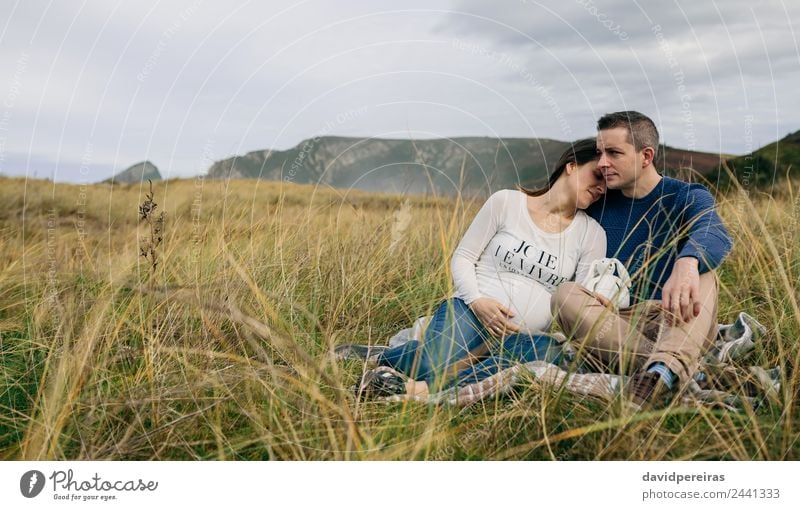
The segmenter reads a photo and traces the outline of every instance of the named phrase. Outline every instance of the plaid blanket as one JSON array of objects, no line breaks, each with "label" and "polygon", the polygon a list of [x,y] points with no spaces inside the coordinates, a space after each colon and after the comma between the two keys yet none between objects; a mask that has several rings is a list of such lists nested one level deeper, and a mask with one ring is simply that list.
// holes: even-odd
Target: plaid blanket
[{"label": "plaid blanket", "polygon": [[[703,358],[699,369],[692,380],[685,385],[681,394],[682,404],[716,406],[736,411],[747,406],[756,407],[768,401],[778,402],[781,376],[779,368],[765,369],[757,366],[743,367],[737,363],[755,348],[756,342],[765,335],[767,329],[748,313],[741,312],[733,323],[719,325],[717,338],[713,346]],[[381,398],[386,401],[419,401],[437,404],[464,406],[511,391],[513,387],[524,381],[533,379],[536,383],[582,396],[611,400],[617,397],[626,380],[627,376],[605,373],[570,371],[566,369],[575,359],[575,351],[562,335],[564,360],[560,366],[542,361],[537,361],[513,366],[478,382],[458,385],[424,397],[400,395]],[[390,345],[399,345],[406,341],[421,337],[425,317],[420,319],[412,327],[393,336]],[[375,371],[390,371],[401,377],[405,376],[389,367],[376,367]]]}]

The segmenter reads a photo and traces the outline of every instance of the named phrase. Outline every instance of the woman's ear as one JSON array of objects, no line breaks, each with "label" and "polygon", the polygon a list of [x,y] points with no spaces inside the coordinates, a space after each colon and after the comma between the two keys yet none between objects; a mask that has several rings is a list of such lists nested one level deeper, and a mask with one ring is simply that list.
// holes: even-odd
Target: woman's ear
[{"label": "woman's ear", "polygon": [[574,172],[578,165],[574,162],[567,162],[565,168],[564,172],[569,176],[570,175]]}]

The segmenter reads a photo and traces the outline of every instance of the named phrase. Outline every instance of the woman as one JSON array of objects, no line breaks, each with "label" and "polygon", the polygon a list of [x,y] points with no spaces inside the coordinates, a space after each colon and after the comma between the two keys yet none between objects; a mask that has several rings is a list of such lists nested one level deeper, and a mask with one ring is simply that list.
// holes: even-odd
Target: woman
[{"label": "woman", "polygon": [[422,342],[414,341],[392,348],[341,346],[336,351],[339,357],[358,354],[392,370],[378,369],[366,373],[361,386],[362,396],[385,396],[393,394],[425,395],[456,383],[473,382],[513,364],[537,360],[556,361],[560,353],[558,342],[542,333],[551,323],[550,297],[560,283],[574,279],[582,282],[592,261],[606,256],[606,236],[601,226],[582,211],[602,196],[605,188],[602,176],[596,168],[597,155],[594,138],[574,142],[562,155],[557,163],[546,187],[540,190],[502,190],[495,193],[484,203],[454,252],[451,265],[455,287],[455,294],[440,304],[427,327]]}]

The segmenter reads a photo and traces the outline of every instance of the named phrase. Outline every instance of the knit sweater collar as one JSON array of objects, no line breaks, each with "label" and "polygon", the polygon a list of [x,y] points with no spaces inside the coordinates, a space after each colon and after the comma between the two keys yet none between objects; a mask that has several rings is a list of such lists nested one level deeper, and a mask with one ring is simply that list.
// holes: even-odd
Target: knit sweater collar
[{"label": "knit sweater collar", "polygon": [[612,198],[616,201],[630,205],[637,204],[650,204],[662,197],[665,191],[669,188],[671,178],[662,175],[661,178],[657,184],[648,194],[643,197],[637,198],[626,197],[620,190],[613,190],[615,196]]}]

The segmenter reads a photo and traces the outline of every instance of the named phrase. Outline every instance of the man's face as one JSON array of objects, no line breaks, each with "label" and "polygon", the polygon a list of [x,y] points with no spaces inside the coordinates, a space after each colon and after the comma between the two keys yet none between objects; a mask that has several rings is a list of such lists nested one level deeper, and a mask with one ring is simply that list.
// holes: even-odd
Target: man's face
[{"label": "man's face", "polygon": [[598,131],[597,138],[597,147],[599,155],[597,167],[605,178],[608,189],[626,189],[634,186],[641,166],[641,155],[629,141],[628,130],[624,127],[615,128]]}]

